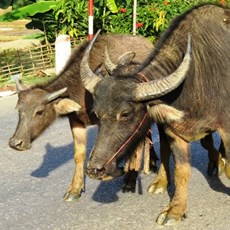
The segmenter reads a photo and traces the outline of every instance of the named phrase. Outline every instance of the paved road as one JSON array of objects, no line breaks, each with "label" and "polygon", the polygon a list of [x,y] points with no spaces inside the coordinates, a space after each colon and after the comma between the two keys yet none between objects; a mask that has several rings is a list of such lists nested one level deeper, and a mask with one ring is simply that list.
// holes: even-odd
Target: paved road
[{"label": "paved road", "polygon": [[[151,196],[146,191],[148,186],[155,174],[146,175],[140,174],[138,181],[138,185],[135,193],[121,193],[122,178],[112,182],[104,182],[96,181],[86,178],[86,189],[79,201],[72,203],[66,203],[62,199],[72,177],[74,165],[73,158],[73,145],[67,119],[59,120],[38,139],[34,143],[32,149],[24,152],[18,152],[8,147],[8,139],[14,132],[17,122],[17,113],[14,108],[16,104],[17,95],[4,98],[0,98],[0,220],[0,230],[21,230],[38,229],[45,230],[52,229],[90,230],[88,229],[103,230],[153,230],[157,229],[200,230],[218,229],[225,230],[230,229],[230,219],[228,214],[230,210],[230,182],[225,176],[210,178],[206,177],[207,159],[207,154],[201,147],[199,143],[192,144],[191,149],[192,174],[189,189],[189,201],[188,218],[174,228],[158,226],[155,222],[156,217],[169,201],[169,196],[173,191],[172,186],[166,194]],[[92,147],[96,132],[96,127],[88,128],[89,140],[88,150]],[[154,135],[155,149],[159,152],[158,138]],[[219,144],[218,136],[215,143]]]}]

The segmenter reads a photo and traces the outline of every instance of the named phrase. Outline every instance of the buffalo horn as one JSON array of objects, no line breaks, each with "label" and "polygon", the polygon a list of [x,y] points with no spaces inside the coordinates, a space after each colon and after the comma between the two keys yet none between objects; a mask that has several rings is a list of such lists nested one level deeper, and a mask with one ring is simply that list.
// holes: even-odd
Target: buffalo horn
[{"label": "buffalo horn", "polygon": [[113,71],[118,65],[122,65],[121,66],[130,64],[135,56],[135,52],[131,51],[125,53],[119,57],[117,65],[114,64],[111,60],[108,53],[108,49],[106,45],[105,50],[105,63],[104,63],[107,70],[111,75]]},{"label": "buffalo horn", "polygon": [[94,43],[96,39],[100,32],[100,29],[95,35],[93,39],[91,40],[86,49],[81,62],[80,69],[80,75],[84,86],[89,92],[93,94],[94,93],[94,89],[97,84],[101,79],[100,77],[95,74],[94,73],[90,68],[89,63],[89,58],[90,50],[91,50]]},{"label": "buffalo horn", "polygon": [[152,99],[165,95],[170,92],[177,88],[184,80],[185,79],[190,66],[191,58],[191,34],[189,34],[188,37],[188,41],[187,50],[182,62],[179,66],[174,72],[167,76],[163,78],[143,83],[138,83],[136,88],[135,95],[135,99],[136,101],[140,101]]},{"label": "buffalo horn", "polygon": [[106,45],[105,50],[105,54],[104,52],[105,58],[104,62],[107,72],[108,70],[109,74],[112,74],[113,70],[118,66],[114,64],[111,60],[108,53],[108,49]]},{"label": "buffalo horn", "polygon": [[54,92],[47,94],[44,99],[46,102],[50,102],[56,99],[65,92],[66,92],[67,88],[66,86],[65,88],[63,88]]},{"label": "buffalo horn", "polygon": [[19,92],[26,90],[26,86],[21,82],[19,78],[15,79],[15,81],[17,93],[21,93]]},{"label": "buffalo horn", "polygon": [[134,51],[131,51],[127,52],[120,56],[118,61],[118,65],[126,65],[131,64],[132,61],[136,54]]}]

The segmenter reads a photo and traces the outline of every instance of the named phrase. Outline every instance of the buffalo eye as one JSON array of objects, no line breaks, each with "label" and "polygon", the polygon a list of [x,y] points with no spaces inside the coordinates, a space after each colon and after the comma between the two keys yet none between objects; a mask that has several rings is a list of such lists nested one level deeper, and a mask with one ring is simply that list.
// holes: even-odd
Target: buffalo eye
[{"label": "buffalo eye", "polygon": [[44,110],[39,110],[37,111],[36,111],[35,115],[38,116],[42,116],[44,114]]},{"label": "buffalo eye", "polygon": [[126,111],[122,113],[121,113],[119,117],[121,121],[126,121],[130,120],[131,116],[132,118],[133,112],[130,112]]}]

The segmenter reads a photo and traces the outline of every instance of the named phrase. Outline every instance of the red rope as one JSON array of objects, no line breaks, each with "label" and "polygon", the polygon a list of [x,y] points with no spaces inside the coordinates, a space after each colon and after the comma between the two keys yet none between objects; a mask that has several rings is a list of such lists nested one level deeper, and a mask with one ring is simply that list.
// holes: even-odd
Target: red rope
[{"label": "red rope", "polygon": [[[104,166],[110,163],[122,150],[132,139],[139,130],[143,124],[147,116],[147,113],[146,113],[143,118],[141,122],[137,128],[134,132],[127,140],[118,150],[104,165]],[[147,77],[145,77],[142,73],[138,73],[143,79],[143,80],[147,82],[148,81]],[[91,150],[90,157],[94,149],[94,146],[93,149]],[[152,144],[152,142],[148,137],[149,142]],[[151,129],[148,130],[151,132]]]},{"label": "red rope", "polygon": [[[146,113],[141,122],[137,128],[134,132],[129,138],[118,150],[113,156],[112,158],[105,163],[105,165],[109,164],[122,150],[132,139],[139,130],[144,122],[147,116],[147,113]],[[147,77],[143,74],[139,72],[138,75],[141,76],[143,80],[147,82],[149,81]]]},{"label": "red rope", "polygon": [[137,128],[134,132],[127,140],[118,150],[112,157],[112,158],[107,161],[104,166],[110,163],[121,151],[132,139],[139,130],[144,122],[147,116],[147,113],[146,113],[141,122]]},{"label": "red rope", "polygon": [[149,81],[147,77],[145,75],[140,72],[137,74],[142,77],[145,82],[148,82]]}]

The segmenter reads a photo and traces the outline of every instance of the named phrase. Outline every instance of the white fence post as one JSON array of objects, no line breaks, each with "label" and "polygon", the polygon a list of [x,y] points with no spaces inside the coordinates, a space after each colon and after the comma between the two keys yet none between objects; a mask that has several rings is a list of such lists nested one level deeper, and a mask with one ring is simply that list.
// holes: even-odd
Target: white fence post
[{"label": "white fence post", "polygon": [[71,52],[71,48],[70,37],[67,35],[60,35],[56,38],[55,45],[55,73],[58,74],[61,72],[70,56]]}]

